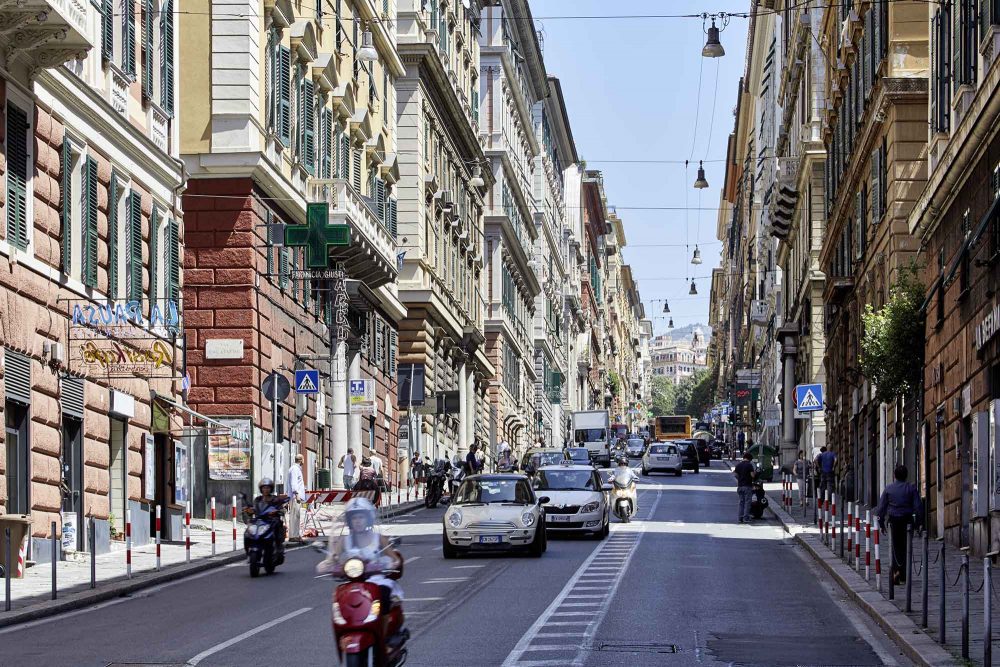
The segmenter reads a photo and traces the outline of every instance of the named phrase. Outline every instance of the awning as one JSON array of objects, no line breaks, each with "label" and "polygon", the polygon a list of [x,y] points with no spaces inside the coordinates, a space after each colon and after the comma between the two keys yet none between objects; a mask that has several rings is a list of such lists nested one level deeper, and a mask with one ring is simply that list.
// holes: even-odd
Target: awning
[{"label": "awning", "polygon": [[[201,414],[181,404],[167,398],[154,391],[152,395],[155,410],[156,403],[168,406],[174,410],[186,414],[203,422],[214,429],[223,430],[228,434],[231,430],[229,426],[223,424],[216,420]],[[169,433],[169,421],[166,428],[159,426],[154,410],[153,422],[151,432]]]}]

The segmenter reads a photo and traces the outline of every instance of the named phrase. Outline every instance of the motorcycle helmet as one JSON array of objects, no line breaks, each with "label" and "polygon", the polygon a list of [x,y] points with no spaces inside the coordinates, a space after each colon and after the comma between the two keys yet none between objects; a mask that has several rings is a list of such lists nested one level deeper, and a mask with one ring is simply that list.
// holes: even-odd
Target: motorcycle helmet
[{"label": "motorcycle helmet", "polygon": [[266,477],[260,480],[258,484],[258,490],[263,494],[264,487],[269,487],[273,493],[275,489],[273,479]]},{"label": "motorcycle helmet", "polygon": [[365,498],[358,497],[350,499],[345,507],[344,516],[344,520],[349,529],[352,533],[365,532],[371,532],[375,525],[376,513],[376,509],[372,502]]}]

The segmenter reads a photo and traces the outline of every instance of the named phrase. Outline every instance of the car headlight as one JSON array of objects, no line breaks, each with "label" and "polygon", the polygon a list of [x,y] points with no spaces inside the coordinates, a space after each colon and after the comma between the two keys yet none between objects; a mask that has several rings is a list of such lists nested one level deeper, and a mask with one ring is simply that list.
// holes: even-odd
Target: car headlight
[{"label": "car headlight", "polygon": [[462,522],[462,513],[458,510],[454,510],[448,517],[448,524],[454,528],[457,528],[461,526]]},{"label": "car headlight", "polygon": [[531,527],[535,522],[535,517],[533,513],[529,511],[525,511],[521,516],[522,524],[526,527]]},{"label": "car headlight", "polygon": [[351,558],[345,562],[343,569],[345,576],[352,579],[356,579],[363,575],[365,567],[364,563],[361,559],[355,558]]},{"label": "car headlight", "polygon": [[594,501],[583,506],[580,511],[583,513],[589,513],[594,512],[598,510],[600,506],[600,502]]}]

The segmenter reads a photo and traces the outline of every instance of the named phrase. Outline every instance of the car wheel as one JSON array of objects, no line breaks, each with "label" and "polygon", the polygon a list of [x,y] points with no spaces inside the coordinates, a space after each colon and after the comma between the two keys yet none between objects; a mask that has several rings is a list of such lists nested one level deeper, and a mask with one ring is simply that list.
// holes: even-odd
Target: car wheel
[{"label": "car wheel", "polygon": [[444,534],[442,536],[442,547],[443,557],[446,559],[453,559],[457,558],[459,554],[457,548],[452,545]]},{"label": "car wheel", "polygon": [[682,469],[678,469],[674,471],[674,475],[677,477],[681,477],[683,475],[683,471]]},{"label": "car wheel", "polygon": [[641,472],[642,475],[645,476],[649,474],[649,470],[645,467],[642,467]]},{"label": "car wheel", "polygon": [[546,549],[544,528],[540,525],[537,529],[533,540],[529,547],[529,554],[533,557],[541,557]]},{"label": "car wheel", "polygon": [[603,540],[609,536],[610,530],[610,512],[605,520],[603,529],[601,533],[600,539]]}]

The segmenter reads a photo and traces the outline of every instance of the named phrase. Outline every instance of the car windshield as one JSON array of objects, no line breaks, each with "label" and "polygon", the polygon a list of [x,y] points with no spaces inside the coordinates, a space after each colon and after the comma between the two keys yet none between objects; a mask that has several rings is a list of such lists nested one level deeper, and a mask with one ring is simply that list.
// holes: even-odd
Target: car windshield
[{"label": "car windshield", "polygon": [[653,445],[650,449],[650,453],[655,454],[676,454],[677,450],[675,446],[671,445]]},{"label": "car windshield", "polygon": [[574,448],[567,450],[569,455],[571,459],[578,460],[589,460],[589,451],[583,448]]},{"label": "car windshield", "polygon": [[532,493],[526,481],[522,479],[471,479],[464,481],[457,491],[454,504],[460,505],[467,504],[511,503],[526,505],[532,503]]},{"label": "car windshield", "polygon": [[565,458],[562,452],[534,452],[527,457],[525,464],[530,463],[538,467],[557,464]]},{"label": "car windshield", "polygon": [[604,429],[577,429],[575,432],[575,438],[576,442],[598,442],[607,440],[607,431]]},{"label": "car windshield", "polygon": [[580,490],[593,491],[598,490],[593,471],[583,470],[568,470],[551,469],[539,471],[535,486],[536,490],[549,490],[553,491],[564,490]]},{"label": "car windshield", "polygon": [[626,443],[631,447],[642,447],[644,443],[642,439],[631,439]]}]

